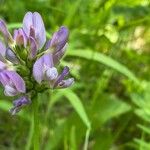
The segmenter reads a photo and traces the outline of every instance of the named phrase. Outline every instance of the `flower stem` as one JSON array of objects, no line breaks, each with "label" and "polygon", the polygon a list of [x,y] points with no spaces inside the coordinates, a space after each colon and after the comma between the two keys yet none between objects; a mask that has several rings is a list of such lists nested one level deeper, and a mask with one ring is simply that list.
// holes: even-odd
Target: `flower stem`
[{"label": "flower stem", "polygon": [[34,100],[33,98],[33,123],[34,129],[33,136],[34,150],[39,150],[40,148],[40,146],[39,141],[40,143],[39,134],[39,123],[38,108],[38,103],[37,96]]}]

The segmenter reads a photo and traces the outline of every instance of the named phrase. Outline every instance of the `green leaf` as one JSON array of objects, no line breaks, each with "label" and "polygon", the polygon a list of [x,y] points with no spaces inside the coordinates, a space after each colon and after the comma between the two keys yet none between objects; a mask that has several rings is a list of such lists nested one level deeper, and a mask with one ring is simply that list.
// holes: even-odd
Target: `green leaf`
[{"label": "green leaf", "polygon": [[75,56],[83,58],[90,60],[96,61],[103,64],[116,70],[126,76],[130,79],[134,81],[135,83],[139,84],[139,81],[133,73],[126,67],[120,63],[109,57],[103,54],[96,52],[91,51],[93,50],[87,49],[85,50],[69,50],[67,54],[67,55],[71,56]]},{"label": "green leaf", "polygon": [[73,107],[76,111],[84,123],[87,127],[88,128],[90,128],[90,122],[88,117],[86,113],[83,105],[81,101],[77,95],[69,89],[66,89],[58,92],[63,92],[63,94],[69,101],[72,105]]},{"label": "green leaf", "polygon": [[143,140],[138,139],[134,139],[135,142],[140,145],[146,150],[150,149],[150,144]]},{"label": "green leaf", "polygon": [[91,116],[91,119],[92,117],[95,121],[95,124],[96,126],[100,124],[102,124],[115,117],[117,117],[124,113],[129,112],[127,111],[131,110],[131,106],[128,104],[124,102],[122,101],[124,100],[118,99],[115,95],[107,96],[109,95],[104,95],[100,98],[102,99],[98,101],[97,100],[93,108],[91,114],[90,112]]},{"label": "green leaf", "polygon": [[145,125],[138,124],[137,126],[145,132],[145,133],[150,134],[150,130],[149,127],[143,126]]}]

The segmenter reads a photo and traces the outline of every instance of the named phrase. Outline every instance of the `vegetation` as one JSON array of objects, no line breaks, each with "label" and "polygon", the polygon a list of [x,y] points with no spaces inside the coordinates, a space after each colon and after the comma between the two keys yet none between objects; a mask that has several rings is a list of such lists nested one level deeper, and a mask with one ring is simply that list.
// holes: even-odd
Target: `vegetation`
[{"label": "vegetation", "polygon": [[[10,30],[20,27],[24,14],[28,11],[37,11],[42,15],[47,31],[47,37],[50,38],[53,32],[58,30],[61,25],[67,26],[70,30],[69,45],[65,56],[61,64],[60,68],[67,65],[71,68],[71,74],[75,79],[75,83],[72,87],[68,89],[49,91],[38,96],[39,105],[40,139],[40,144],[41,150],[78,150],[82,149],[87,150],[150,150],[150,87],[150,2],[147,0],[78,0],[30,0],[26,1],[20,0],[0,0],[0,17],[6,21]],[[25,107],[20,113],[15,116],[11,116],[8,110],[12,107],[12,98],[9,99],[3,95],[3,89],[0,87],[0,150],[33,150],[32,134],[33,136],[33,124],[31,115],[32,107]]]}]

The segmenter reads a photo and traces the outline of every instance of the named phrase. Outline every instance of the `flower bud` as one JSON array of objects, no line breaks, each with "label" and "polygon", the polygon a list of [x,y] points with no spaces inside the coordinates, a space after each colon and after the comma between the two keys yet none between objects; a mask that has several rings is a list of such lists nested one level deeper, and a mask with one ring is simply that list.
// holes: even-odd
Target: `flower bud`
[{"label": "flower bud", "polygon": [[11,114],[14,115],[20,111],[22,107],[23,107],[30,104],[31,102],[28,98],[27,96],[22,96],[24,97],[21,97],[18,99],[14,101],[13,100],[13,105],[14,107],[10,109]]}]

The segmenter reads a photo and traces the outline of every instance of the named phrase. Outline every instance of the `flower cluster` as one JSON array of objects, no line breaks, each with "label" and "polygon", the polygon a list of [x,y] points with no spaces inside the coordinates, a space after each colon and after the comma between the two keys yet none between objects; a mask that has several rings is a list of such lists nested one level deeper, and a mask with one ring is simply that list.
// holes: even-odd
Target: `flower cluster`
[{"label": "flower cluster", "polygon": [[27,12],[23,20],[23,27],[15,30],[14,31],[13,37],[10,33],[4,21],[0,19],[0,31],[5,40],[0,41],[0,82],[4,89],[4,94],[7,96],[14,96],[16,100],[14,100],[13,104],[13,108],[10,109],[10,112],[14,115],[24,106],[31,103],[32,97],[38,93],[50,88],[52,89],[61,88],[65,88],[71,86],[75,80],[72,78],[66,78],[69,74],[69,67],[65,66],[60,75],[56,67],[59,63],[60,60],[66,51],[67,43],[69,32],[67,28],[63,26],[59,28],[59,30],[53,34],[51,39],[46,42],[46,33],[43,21],[39,13],[35,12]]}]

